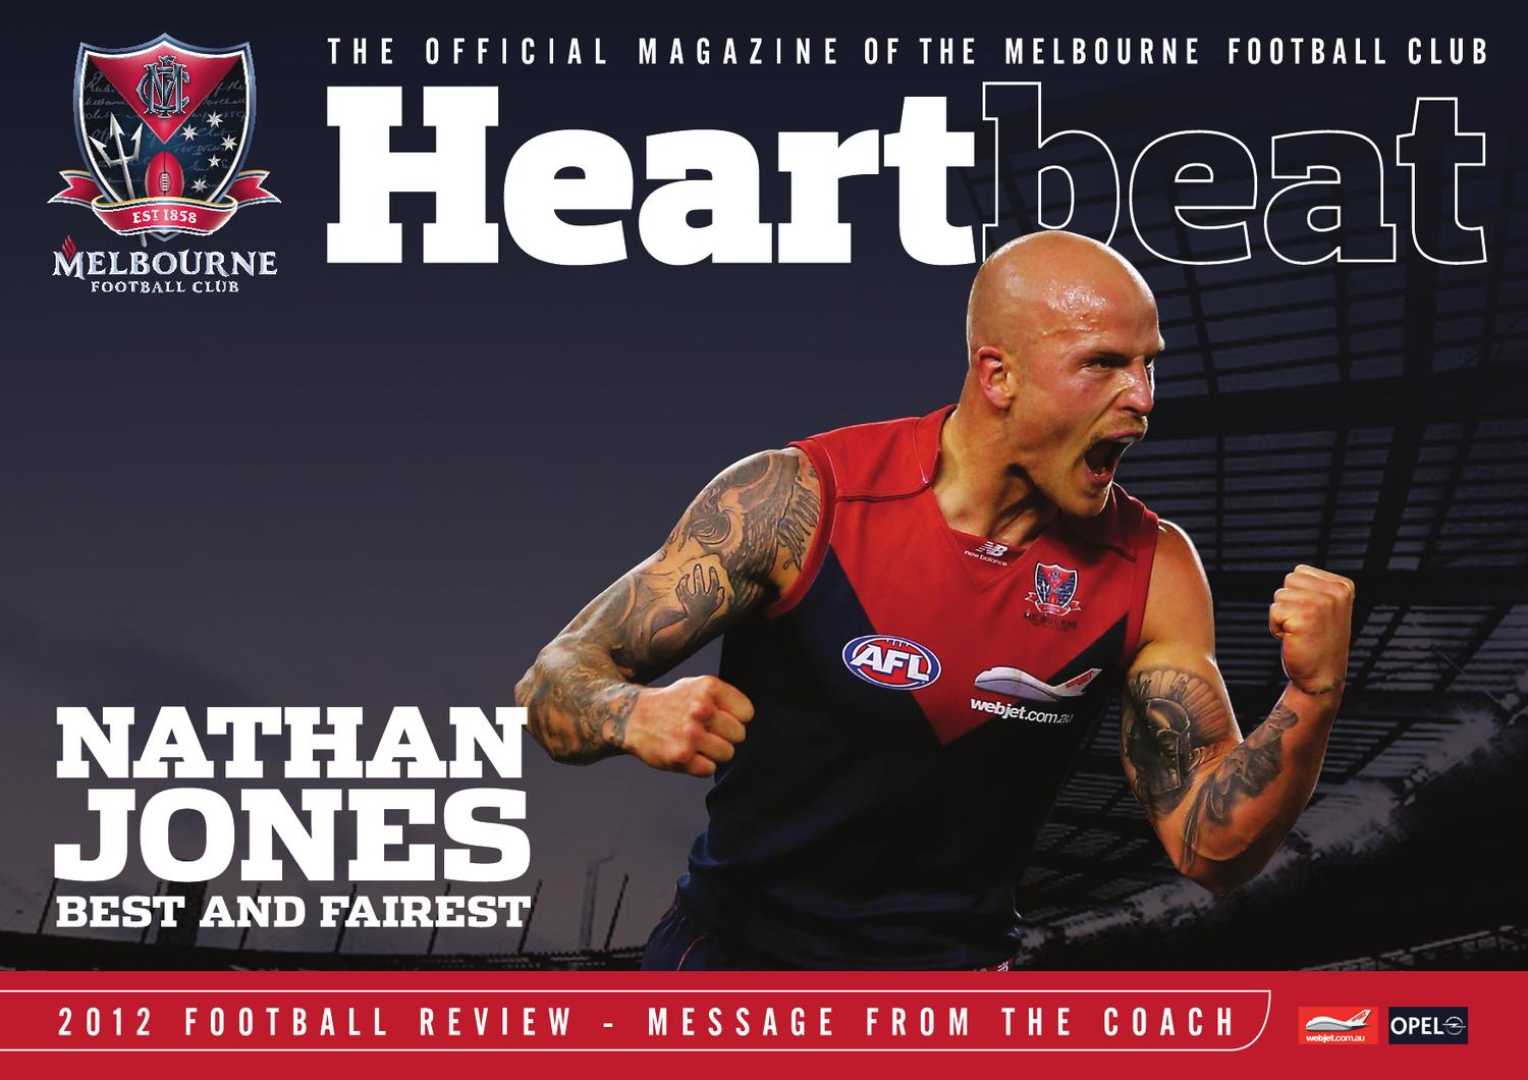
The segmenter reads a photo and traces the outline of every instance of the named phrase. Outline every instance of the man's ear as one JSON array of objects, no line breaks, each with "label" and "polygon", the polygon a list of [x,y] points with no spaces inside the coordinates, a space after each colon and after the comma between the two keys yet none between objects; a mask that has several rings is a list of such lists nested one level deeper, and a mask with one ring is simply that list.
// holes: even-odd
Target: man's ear
[{"label": "man's ear", "polygon": [[995,346],[980,346],[972,355],[970,361],[973,376],[983,395],[994,408],[1005,411],[1010,408],[1017,393],[1017,372],[1010,358],[1000,349]]}]

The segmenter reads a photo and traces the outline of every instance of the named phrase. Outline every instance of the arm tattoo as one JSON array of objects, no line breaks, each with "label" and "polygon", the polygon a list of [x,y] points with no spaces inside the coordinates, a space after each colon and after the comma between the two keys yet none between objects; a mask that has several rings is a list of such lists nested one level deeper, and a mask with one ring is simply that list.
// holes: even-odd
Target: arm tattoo
[{"label": "arm tattoo", "polygon": [[1186,869],[1193,866],[1202,820],[1223,827],[1229,824],[1233,809],[1238,802],[1261,794],[1279,774],[1283,765],[1281,743],[1283,734],[1298,722],[1299,716],[1281,702],[1250,736],[1227,753],[1201,785],[1185,817],[1183,861]]},{"label": "arm tattoo", "polygon": [[723,472],[698,495],[657,553],[618,580],[585,608],[543,652],[517,688],[517,698],[528,707],[531,732],[559,760],[593,760],[619,748],[639,684],[655,679],[774,596],[777,575],[801,569],[821,512],[815,471],[803,453],[780,451],[753,455]]},{"label": "arm tattoo", "polygon": [[[1206,680],[1190,672],[1157,668],[1136,674],[1126,692],[1121,731],[1122,751],[1133,767],[1132,789],[1151,817],[1169,813],[1180,805],[1198,778],[1196,772],[1211,763],[1214,747],[1231,736],[1232,718],[1218,691]],[[1200,832],[1205,822],[1222,828],[1230,823],[1236,804],[1261,794],[1282,770],[1281,736],[1299,720],[1298,715],[1280,703],[1258,729],[1213,764],[1213,771],[1204,777],[1184,815],[1182,868],[1186,873],[1196,861]]]},{"label": "arm tattoo", "polygon": [[1136,674],[1127,688],[1121,726],[1122,751],[1134,768],[1133,792],[1152,816],[1171,813],[1187,794],[1195,769],[1206,760],[1212,746],[1228,737],[1232,720],[1217,690],[1206,680],[1190,672],[1168,669],[1152,669]]},{"label": "arm tattoo", "polygon": [[814,471],[803,455],[782,452],[754,455],[718,476],[697,498],[655,557],[622,580],[631,591],[619,611],[610,610],[594,629],[610,647],[610,655],[629,677],[645,682],[666,670],[773,595],[776,570],[800,569],[820,512]]},{"label": "arm tattoo", "polygon": [[608,755],[623,743],[626,727],[639,687],[611,678],[602,672],[597,657],[580,657],[577,647],[569,647],[550,657],[546,650],[516,688],[516,703],[527,708],[528,725],[533,736],[555,760],[588,763]]}]

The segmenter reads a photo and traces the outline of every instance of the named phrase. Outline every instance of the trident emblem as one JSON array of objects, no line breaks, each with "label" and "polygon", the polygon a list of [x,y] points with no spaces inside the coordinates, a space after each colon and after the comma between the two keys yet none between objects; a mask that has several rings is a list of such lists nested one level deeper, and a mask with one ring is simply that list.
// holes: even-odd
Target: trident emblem
[{"label": "trident emblem", "polygon": [[114,113],[110,117],[109,137],[115,142],[116,159],[109,158],[106,143],[93,137],[89,140],[95,146],[104,168],[120,167],[124,181],[126,194],[128,199],[136,198],[131,172],[128,165],[138,159],[143,125],[140,123],[132,138],[133,151],[130,155],[126,154],[122,142],[123,131]]}]

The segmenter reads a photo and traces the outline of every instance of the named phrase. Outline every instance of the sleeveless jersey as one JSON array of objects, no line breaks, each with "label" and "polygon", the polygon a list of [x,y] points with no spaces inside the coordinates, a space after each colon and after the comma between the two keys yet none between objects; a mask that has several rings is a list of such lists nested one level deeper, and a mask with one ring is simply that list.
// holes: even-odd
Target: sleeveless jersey
[{"label": "sleeveless jersey", "polygon": [[844,428],[794,443],[814,464],[821,486],[821,518],[797,582],[764,613],[727,633],[718,674],[748,695],[757,712],[733,760],[719,768],[708,797],[709,827],[695,842],[679,889],[686,906],[712,934],[790,965],[838,968],[887,967],[970,968],[1001,962],[1014,952],[1017,883],[1059,786],[1118,684],[1139,638],[1156,539],[1157,516],[1116,486],[1102,515],[1084,522],[1059,518],[1021,552],[949,528],[931,488],[947,406],[927,416]]}]

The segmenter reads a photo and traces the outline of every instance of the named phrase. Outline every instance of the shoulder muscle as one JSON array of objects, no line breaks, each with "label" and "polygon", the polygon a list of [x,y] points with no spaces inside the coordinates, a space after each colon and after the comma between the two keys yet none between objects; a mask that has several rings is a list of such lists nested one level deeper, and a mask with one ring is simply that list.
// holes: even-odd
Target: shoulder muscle
[{"label": "shoulder muscle", "polygon": [[820,484],[809,458],[797,449],[763,451],[738,461],[713,479],[690,505],[655,558],[662,561],[714,558],[731,582],[735,607],[747,608],[770,594],[785,590],[800,571],[820,520]]},{"label": "shoulder muscle", "polygon": [[1214,623],[1213,604],[1204,567],[1192,542],[1184,530],[1175,524],[1164,520],[1158,524],[1158,543],[1153,563],[1141,638],[1142,650],[1154,643],[1171,642],[1202,648],[1212,653],[1214,648]]}]

